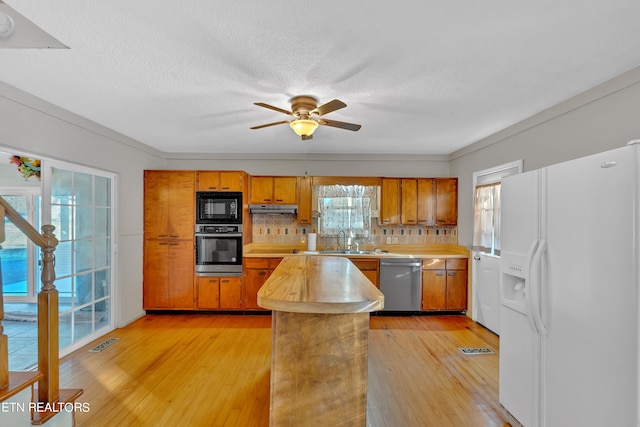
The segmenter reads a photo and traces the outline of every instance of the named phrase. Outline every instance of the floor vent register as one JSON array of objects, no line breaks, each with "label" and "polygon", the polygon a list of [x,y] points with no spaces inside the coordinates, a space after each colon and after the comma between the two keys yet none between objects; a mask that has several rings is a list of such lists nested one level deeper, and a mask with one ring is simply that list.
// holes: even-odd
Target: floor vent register
[{"label": "floor vent register", "polygon": [[120,338],[110,338],[94,347],[90,349],[89,348],[89,352],[100,352],[112,344]]},{"label": "floor vent register", "polygon": [[465,354],[492,354],[494,353],[491,349],[487,348],[458,348]]}]

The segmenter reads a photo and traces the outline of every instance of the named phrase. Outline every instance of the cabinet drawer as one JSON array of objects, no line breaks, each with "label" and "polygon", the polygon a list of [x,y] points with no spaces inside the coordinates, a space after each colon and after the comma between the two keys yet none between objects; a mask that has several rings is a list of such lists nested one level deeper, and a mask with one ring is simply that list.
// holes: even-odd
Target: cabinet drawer
[{"label": "cabinet drawer", "polygon": [[445,260],[443,259],[423,259],[422,269],[425,270],[444,270],[445,268]]},{"label": "cabinet drawer", "polygon": [[467,270],[467,259],[465,258],[454,258],[450,259],[446,259],[446,269],[449,270]]},{"label": "cabinet drawer", "polygon": [[282,260],[282,258],[270,258],[268,261],[268,266],[270,270],[272,270],[276,268],[280,263]]},{"label": "cabinet drawer", "polygon": [[267,258],[244,258],[244,262],[245,268],[250,269],[268,269],[269,267],[269,259]]},{"label": "cabinet drawer", "polygon": [[377,270],[378,268],[378,260],[376,259],[360,259],[350,258],[350,260],[358,269],[363,270]]}]

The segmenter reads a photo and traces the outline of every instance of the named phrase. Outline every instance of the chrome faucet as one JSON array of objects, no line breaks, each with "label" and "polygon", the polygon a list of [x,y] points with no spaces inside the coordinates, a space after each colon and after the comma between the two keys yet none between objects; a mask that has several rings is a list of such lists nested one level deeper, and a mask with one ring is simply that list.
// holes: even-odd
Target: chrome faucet
[{"label": "chrome faucet", "polygon": [[[345,231],[341,229],[338,233],[336,237],[337,239],[337,249],[340,250],[346,250],[346,235]],[[341,245],[340,239],[340,235],[342,235],[344,245]]]}]

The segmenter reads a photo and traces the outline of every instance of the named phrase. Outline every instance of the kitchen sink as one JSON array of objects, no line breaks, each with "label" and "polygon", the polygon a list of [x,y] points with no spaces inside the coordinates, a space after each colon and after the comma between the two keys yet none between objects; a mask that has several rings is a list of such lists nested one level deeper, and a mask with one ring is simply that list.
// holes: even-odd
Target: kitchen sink
[{"label": "kitchen sink", "polygon": [[324,250],[319,252],[321,253],[319,254],[332,254],[351,255],[373,254],[374,252],[370,251],[358,250]]}]

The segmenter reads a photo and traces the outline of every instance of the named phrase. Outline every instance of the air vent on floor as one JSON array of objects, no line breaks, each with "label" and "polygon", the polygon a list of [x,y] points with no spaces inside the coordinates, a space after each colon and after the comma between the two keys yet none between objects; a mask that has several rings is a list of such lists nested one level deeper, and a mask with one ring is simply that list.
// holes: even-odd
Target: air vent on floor
[{"label": "air vent on floor", "polygon": [[458,348],[465,354],[492,354],[494,353],[491,349],[487,348]]},{"label": "air vent on floor", "polygon": [[99,352],[109,346],[116,341],[120,339],[118,338],[110,338],[98,345],[90,349],[89,348],[89,352]]}]

